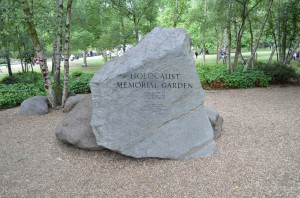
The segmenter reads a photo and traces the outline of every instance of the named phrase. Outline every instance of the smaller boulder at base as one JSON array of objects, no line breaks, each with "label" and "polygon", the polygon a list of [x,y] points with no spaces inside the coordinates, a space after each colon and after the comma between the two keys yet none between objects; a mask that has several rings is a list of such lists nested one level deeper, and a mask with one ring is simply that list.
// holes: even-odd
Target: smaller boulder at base
[{"label": "smaller boulder at base", "polygon": [[214,139],[216,139],[220,137],[222,130],[223,121],[224,121],[223,119],[216,110],[206,107],[204,107],[204,108],[207,113],[208,117],[213,129],[214,135]]},{"label": "smaller boulder at base", "polygon": [[57,125],[56,130],[56,138],[66,143],[82,149],[91,150],[102,150],[102,147],[97,145],[95,137],[90,123],[92,112],[91,97],[92,96],[88,95],[77,104],[64,119],[64,120]]},{"label": "smaller boulder at base", "polygon": [[22,102],[20,108],[20,113],[23,115],[40,115],[47,114],[49,111],[48,104],[48,100],[46,96],[36,96],[29,98]]},{"label": "smaller boulder at base", "polygon": [[86,97],[86,95],[74,95],[76,96],[72,96],[68,97],[63,109],[63,112],[66,113],[70,112],[77,104],[78,103]]}]

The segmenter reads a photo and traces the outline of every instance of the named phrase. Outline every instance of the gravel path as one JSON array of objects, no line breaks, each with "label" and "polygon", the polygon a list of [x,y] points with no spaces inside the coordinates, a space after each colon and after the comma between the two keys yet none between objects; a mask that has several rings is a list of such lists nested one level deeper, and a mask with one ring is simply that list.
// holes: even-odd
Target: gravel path
[{"label": "gravel path", "polygon": [[214,156],[196,160],[180,161],[153,159],[135,159],[127,157],[108,151],[83,151],[62,144],[55,138],[54,129],[56,125],[65,115],[60,111],[51,111],[48,115],[27,117],[19,115],[18,108],[0,111],[0,197],[240,197],[300,197],[300,87],[272,87],[265,89],[260,88],[236,90],[206,91],[206,106],[217,109],[224,118],[224,130],[222,135],[217,141],[218,150]]}]

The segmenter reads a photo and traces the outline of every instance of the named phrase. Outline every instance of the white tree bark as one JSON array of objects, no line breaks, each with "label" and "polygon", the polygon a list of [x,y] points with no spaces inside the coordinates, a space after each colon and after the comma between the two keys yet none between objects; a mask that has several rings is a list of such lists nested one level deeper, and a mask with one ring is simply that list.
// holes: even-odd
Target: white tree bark
[{"label": "white tree bark", "polygon": [[66,101],[68,96],[68,91],[69,73],[69,57],[70,55],[69,50],[70,32],[70,28],[71,10],[73,0],[68,0],[67,7],[66,19],[65,28],[65,37],[64,56],[65,57],[64,64],[64,79],[63,90],[62,103],[62,107],[64,107]]},{"label": "white tree bark", "polygon": [[63,15],[63,0],[58,0],[58,5],[57,20],[58,26],[55,41],[56,42],[54,47],[55,56],[54,61],[54,87],[53,85],[54,92],[55,106],[57,106],[61,105],[61,100],[62,94],[60,78],[61,57],[62,51],[62,25],[63,27],[62,21]]},{"label": "white tree bark", "polygon": [[258,47],[260,38],[261,38],[266,23],[271,9],[273,4],[273,0],[270,0],[269,2],[269,6],[266,14],[264,18],[263,23],[262,25],[257,39],[252,53],[251,54],[250,58],[249,58],[244,66],[244,70],[245,72],[248,68],[249,64],[252,60],[254,57],[256,53],[256,51]]},{"label": "white tree bark", "polygon": [[55,107],[54,96],[54,95],[50,78],[47,65],[47,62],[43,48],[42,48],[32,19],[32,15],[29,7],[28,0],[21,0],[22,6],[23,11],[25,15],[26,24],[28,29],[28,33],[34,45],[35,51],[39,60],[40,69],[44,80],[44,87],[46,91],[47,95],[47,97],[52,107]]}]

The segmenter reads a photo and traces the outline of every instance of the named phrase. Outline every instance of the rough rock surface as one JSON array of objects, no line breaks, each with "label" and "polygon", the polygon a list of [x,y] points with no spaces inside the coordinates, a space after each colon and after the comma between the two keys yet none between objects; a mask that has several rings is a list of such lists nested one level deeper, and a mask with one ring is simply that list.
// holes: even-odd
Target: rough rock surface
[{"label": "rough rock surface", "polygon": [[20,108],[20,113],[23,115],[41,115],[45,114],[49,112],[48,105],[48,100],[46,96],[36,96],[29,98],[22,102]]},{"label": "rough rock surface", "polygon": [[68,97],[68,98],[64,106],[63,111],[65,113],[67,113],[71,111],[74,106],[78,103],[84,98],[87,96],[85,95],[74,95],[76,96],[72,96]]},{"label": "rough rock surface", "polygon": [[137,46],[128,51],[124,55],[105,64],[94,76],[91,82],[93,109],[91,124],[98,144],[104,147],[135,158],[153,157],[175,159],[192,159],[212,155],[216,150],[213,131],[206,112],[203,107],[204,95],[195,67],[195,63],[190,50],[190,38],[183,29],[175,28],[156,28],[143,38]]},{"label": "rough rock surface", "polygon": [[206,107],[204,107],[204,108],[207,113],[208,117],[213,129],[214,133],[214,139],[218,139],[216,138],[220,137],[222,130],[223,121],[224,121],[223,119],[216,110]]},{"label": "rough rock surface", "polygon": [[90,124],[92,110],[91,107],[91,95],[87,95],[82,101],[78,103],[70,113],[66,116],[64,120],[57,125],[56,130],[56,137],[60,140],[66,143],[70,144],[74,146],[82,149],[93,150],[102,150],[102,147],[97,145],[96,142],[95,137]]}]

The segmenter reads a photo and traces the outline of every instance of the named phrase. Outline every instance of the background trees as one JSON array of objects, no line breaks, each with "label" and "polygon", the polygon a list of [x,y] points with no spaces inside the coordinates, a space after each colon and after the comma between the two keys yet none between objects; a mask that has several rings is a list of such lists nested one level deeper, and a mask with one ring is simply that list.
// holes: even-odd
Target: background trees
[{"label": "background trees", "polygon": [[[136,44],[146,34],[156,26],[167,27],[181,27],[186,29],[191,36],[196,51],[207,51],[216,54],[216,64],[220,57],[220,51],[230,51],[234,52],[233,63],[228,65],[230,71],[234,71],[237,64],[244,64],[246,69],[255,57],[254,45],[257,40],[258,47],[269,47],[274,45],[275,49],[273,55],[269,57],[273,60],[273,56],[281,62],[287,65],[290,61],[293,53],[288,53],[290,48],[292,52],[296,51],[299,37],[299,26],[300,3],[296,0],[270,0],[266,1],[258,0],[203,0],[199,1],[193,0],[125,0],[93,0],[89,1],[75,0],[72,10],[74,16],[71,20],[72,28],[70,33],[71,41],[71,52],[81,54],[92,49],[99,51],[106,59],[106,50],[120,49],[126,52],[126,46]],[[32,11],[32,18],[42,44],[48,56],[53,48],[54,56],[52,70],[55,74],[55,68],[59,68],[60,62],[56,52],[60,52],[64,42],[56,38],[62,35],[61,29],[65,16],[60,13],[58,4],[66,7],[66,1],[62,5],[62,0],[49,3],[45,0],[39,1],[29,1],[29,6]],[[24,25],[24,19],[20,13],[21,5],[19,1],[2,0],[0,6],[0,22],[2,26],[1,37],[1,44],[2,56],[9,54],[14,55],[18,53],[20,58],[30,44],[24,42],[26,35],[26,29]],[[246,50],[252,53],[254,58],[245,57],[242,52]],[[266,15],[266,25],[261,28]],[[86,66],[86,61],[82,64]]]},{"label": "background trees", "polygon": [[[67,18],[67,5],[73,1],[61,0],[50,1],[42,0],[37,1],[19,0],[1,0],[0,5],[0,63],[6,65],[8,75],[13,75],[11,68],[11,61],[19,59],[24,72],[32,70],[32,58],[39,55],[41,70],[49,96],[53,94],[53,106],[60,105],[66,97],[62,100],[62,85],[60,81],[61,62],[63,54],[65,67],[68,71],[68,43],[72,54],[83,56],[83,66],[87,67],[86,53],[93,50],[101,53],[104,60],[108,60],[107,55],[108,51],[125,52],[129,47],[138,43],[141,38],[156,26],[185,28],[191,37],[194,51],[202,52],[201,63],[205,64],[206,54],[215,54],[216,64],[220,64],[219,59],[224,56],[223,62],[229,73],[235,73],[238,65],[243,65],[245,70],[256,67],[256,54],[257,48],[272,48],[267,63],[277,62],[283,65],[290,65],[294,53],[299,51],[300,35],[300,24],[299,20],[300,10],[300,2],[295,0],[173,0],[74,0],[72,8],[72,17],[68,26],[66,22]],[[45,60],[52,58],[51,76],[48,72],[48,67]],[[65,76],[64,82],[67,87],[68,76]],[[73,26],[70,30],[63,28]]]}]

